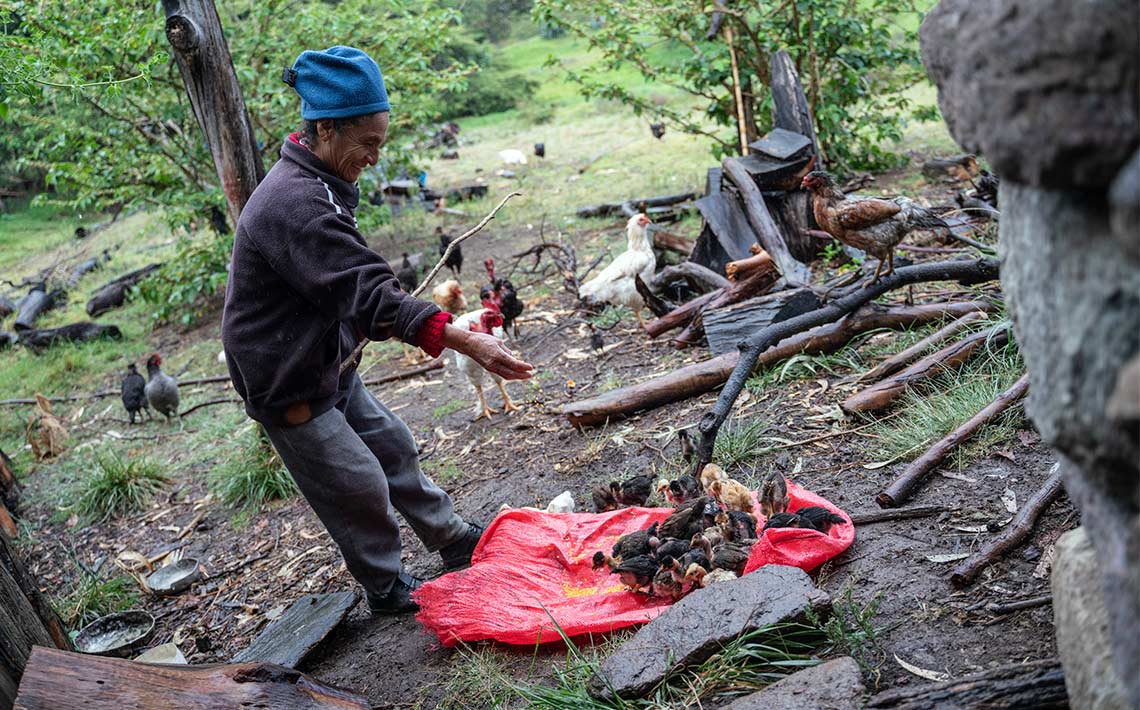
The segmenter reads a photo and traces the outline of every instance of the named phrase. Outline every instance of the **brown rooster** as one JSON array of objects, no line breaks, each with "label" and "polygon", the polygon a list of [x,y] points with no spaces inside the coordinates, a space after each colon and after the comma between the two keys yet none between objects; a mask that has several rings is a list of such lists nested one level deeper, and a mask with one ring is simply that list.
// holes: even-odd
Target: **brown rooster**
[{"label": "brown rooster", "polygon": [[803,178],[802,187],[813,192],[813,211],[815,219],[823,232],[845,244],[860,249],[879,260],[872,282],[878,282],[884,261],[888,264],[887,275],[894,273],[893,258],[894,249],[909,232],[917,230],[949,229],[948,225],[934,214],[904,196],[889,200],[870,198],[849,198],[839,188],[833,176],[824,171],[812,171]]}]

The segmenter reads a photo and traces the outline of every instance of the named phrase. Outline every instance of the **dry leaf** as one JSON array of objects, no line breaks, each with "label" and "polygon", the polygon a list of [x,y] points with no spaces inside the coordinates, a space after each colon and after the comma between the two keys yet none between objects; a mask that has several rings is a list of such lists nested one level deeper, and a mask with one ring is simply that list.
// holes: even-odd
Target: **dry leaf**
[{"label": "dry leaf", "polygon": [[1007,450],[996,450],[990,453],[992,454],[990,455],[1002,457],[1012,462],[1016,462],[1015,457],[1011,451]]},{"label": "dry leaf", "polygon": [[68,434],[58,418],[52,412],[51,405],[47,399],[40,394],[36,394],[36,407],[28,423],[25,434],[26,440],[31,447],[35,457],[41,460],[55,457],[62,453],[68,438]]},{"label": "dry leaf", "polygon": [[968,477],[960,473],[954,472],[953,471],[939,470],[939,474],[944,477],[956,480],[958,480],[973,484],[977,483],[977,480]]},{"label": "dry leaf", "polygon": [[1012,514],[1016,513],[1018,509],[1015,491],[1009,488],[1006,488],[1001,495],[1001,501],[1008,512]]},{"label": "dry leaf", "polygon": [[969,557],[969,553],[948,553],[944,554],[927,555],[925,559],[934,563],[946,563],[960,560]]},{"label": "dry leaf", "polygon": [[78,524],[79,520],[78,515],[73,512],[68,518],[65,524],[66,528],[73,528]]},{"label": "dry leaf", "polygon": [[1049,577],[1056,553],[1054,544],[1050,543],[1045,549],[1033,573],[1034,578],[1039,579],[1045,579]]},{"label": "dry leaf", "polygon": [[944,682],[950,680],[952,676],[948,673],[929,670],[913,665],[904,661],[895,653],[894,658],[902,668],[915,675],[936,682]]},{"label": "dry leaf", "polygon": [[1023,446],[1032,446],[1040,441],[1040,437],[1038,433],[1032,430],[1019,430],[1017,433],[1018,438]]}]

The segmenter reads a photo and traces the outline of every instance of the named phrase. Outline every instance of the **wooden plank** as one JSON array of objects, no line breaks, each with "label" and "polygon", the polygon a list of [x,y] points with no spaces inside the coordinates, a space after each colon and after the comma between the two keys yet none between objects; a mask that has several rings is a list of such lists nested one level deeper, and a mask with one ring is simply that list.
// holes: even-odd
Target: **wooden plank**
[{"label": "wooden plank", "polygon": [[23,597],[31,606],[45,635],[40,635],[37,630],[36,642],[53,645],[62,649],[71,650],[73,646],[66,628],[54,608],[48,601],[36,579],[28,571],[22,562],[15,555],[15,549],[11,544],[0,537],[0,573],[7,574],[20,591]]},{"label": "wooden plank", "polygon": [[0,501],[4,502],[10,511],[17,512],[20,498],[21,488],[15,476],[13,464],[11,460],[4,451],[0,448]]},{"label": "wooden plank", "polygon": [[822,157],[815,132],[811,110],[792,60],[785,50],[778,50],[770,56],[770,79],[769,83],[773,102],[772,114],[774,126],[805,135],[811,142],[814,155]]},{"label": "wooden plank", "polygon": [[85,710],[215,710],[221,708],[271,708],[275,710],[368,710],[371,706],[365,698],[351,691],[328,685],[292,669],[266,663],[184,665],[150,664],[35,647],[20,686],[15,705],[16,710],[56,710],[81,707]]},{"label": "wooden plank", "polygon": [[751,176],[759,189],[764,192],[798,190],[804,174],[806,174],[813,157],[809,154],[787,160],[780,160],[754,154],[735,159],[738,164]]},{"label": "wooden plank", "polygon": [[704,325],[710,349],[716,355],[736,351],[738,342],[765,326],[817,309],[821,304],[819,298],[809,289],[796,289],[767,294],[724,307],[710,308],[703,313]]},{"label": "wooden plank", "polygon": [[812,145],[811,139],[800,133],[777,127],[764,136],[749,145],[750,149],[765,156],[778,160],[789,160]]},{"label": "wooden plank", "polygon": [[783,234],[779,231],[764,202],[762,192],[753,179],[746,166],[748,159],[730,157],[721,162],[725,176],[735,184],[740,194],[747,220],[760,244],[771,256],[782,276],[791,284],[804,284],[809,282],[811,277],[810,272],[804,264],[798,261],[790,254]]},{"label": "wooden plank", "polygon": [[757,242],[755,235],[735,194],[728,192],[717,192],[694,202],[705,221],[705,226],[694,245],[690,260],[708,268],[719,274],[723,274],[725,266],[731,261],[746,258],[750,255],[749,247]]},{"label": "wooden plank", "polygon": [[278,664],[288,667],[295,667],[336,626],[359,601],[360,595],[356,591],[329,594],[307,595],[294,602],[281,618],[274,622],[259,634],[252,644],[234,657],[234,663],[258,661]]}]

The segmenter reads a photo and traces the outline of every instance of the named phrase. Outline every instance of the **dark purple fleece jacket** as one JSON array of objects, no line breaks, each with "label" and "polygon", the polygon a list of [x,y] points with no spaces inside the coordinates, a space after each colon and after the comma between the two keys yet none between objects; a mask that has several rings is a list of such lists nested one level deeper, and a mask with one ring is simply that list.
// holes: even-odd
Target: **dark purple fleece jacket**
[{"label": "dark purple fleece jacket", "polygon": [[311,418],[338,405],[355,368],[338,375],[339,363],[349,356],[362,335],[374,341],[394,337],[413,344],[423,324],[440,310],[433,303],[414,298],[402,291],[390,265],[368,246],[356,227],[354,211],[358,203],[357,186],[339,179],[307,147],[286,139],[279,160],[256,189],[243,210],[236,229],[222,325],[222,338],[230,376],[251,417],[267,423],[286,424],[286,410],[300,408]]}]

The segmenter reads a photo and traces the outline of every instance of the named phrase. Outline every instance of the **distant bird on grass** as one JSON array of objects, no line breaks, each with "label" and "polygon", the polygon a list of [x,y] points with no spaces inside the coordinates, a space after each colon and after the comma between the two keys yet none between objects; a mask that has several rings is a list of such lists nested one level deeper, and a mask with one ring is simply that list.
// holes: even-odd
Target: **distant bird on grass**
[{"label": "distant bird on grass", "polygon": [[666,131],[666,126],[664,122],[659,122],[655,123],[651,123],[650,126],[651,131],[654,137],[660,140],[664,135]]},{"label": "distant bird on grass", "polygon": [[534,146],[534,155],[540,158],[545,158],[545,147],[544,143],[535,143]]},{"label": "distant bird on grass", "polygon": [[[463,260],[463,256],[461,246],[457,245],[450,256],[445,263],[445,266],[451,270],[456,276],[460,276]],[[442,227],[436,227],[436,233],[439,237],[440,243],[440,256],[444,256],[448,247],[455,238],[443,232]]]},{"label": "distant bird on grass", "polygon": [[150,406],[167,417],[168,422],[172,417],[178,416],[180,400],[177,381],[171,376],[164,373],[161,369],[162,358],[158,353],[153,353],[147,361],[148,381],[145,387],[145,394]]},{"label": "distant bird on grass", "polygon": [[402,254],[403,259],[402,264],[396,272],[396,276],[403,290],[410,293],[418,287],[418,274],[416,269],[410,262],[408,252]]},{"label": "distant bird on grass", "polygon": [[151,417],[145,390],[146,382],[134,363],[129,363],[127,375],[123,378],[121,388],[121,399],[129,417],[130,424],[134,425],[136,414],[142,418],[141,412],[145,412],[148,418]]}]

